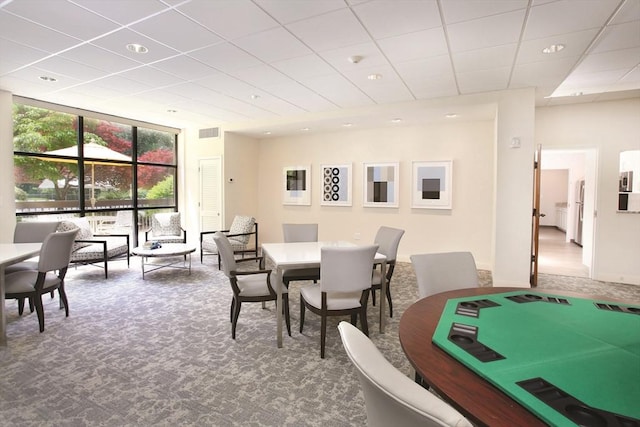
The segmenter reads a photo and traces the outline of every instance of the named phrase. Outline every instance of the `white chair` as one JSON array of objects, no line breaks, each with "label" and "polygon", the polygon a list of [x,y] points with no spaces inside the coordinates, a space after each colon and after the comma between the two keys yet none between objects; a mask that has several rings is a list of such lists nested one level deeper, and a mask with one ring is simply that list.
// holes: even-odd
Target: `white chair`
[{"label": "white chair", "polygon": [[[283,226],[284,243],[293,242],[318,242],[318,224],[295,224],[285,223]],[[282,274],[282,280],[285,286],[288,288],[290,281],[299,281],[312,280],[316,283],[320,278],[320,268],[305,268],[303,269],[285,269]]]},{"label": "white chair", "polygon": [[28,297],[31,306],[35,306],[38,319],[40,332],[44,332],[44,310],[42,302],[42,295],[58,289],[61,305],[65,310],[66,318],[69,314],[68,302],[64,288],[64,280],[69,263],[73,243],[78,229],[50,234],[44,239],[39,255],[38,266],[36,270],[25,270],[12,273],[5,276],[5,298],[17,299],[21,301]]},{"label": "white chair", "polygon": [[364,396],[368,427],[472,427],[471,423],[461,414],[451,406],[417,384],[392,365],[377,348],[371,340],[355,327],[347,322],[342,321],[338,326],[344,348],[351,361],[356,368]]},{"label": "white chair", "polygon": [[[219,231],[226,235],[235,254],[240,254],[244,257],[245,253],[253,253],[254,257],[258,258],[258,224],[253,216],[236,215],[233,220],[232,224],[228,230],[209,231],[204,231],[200,233],[200,256],[202,264],[204,255],[218,255],[218,263],[220,263],[220,256],[218,252],[216,244],[212,236]],[[254,243],[250,245],[251,236],[254,236]]]},{"label": "white chair", "polygon": [[162,243],[186,243],[187,239],[186,232],[181,226],[181,217],[179,212],[164,212],[160,213],[157,213],[152,216],[152,221],[151,228],[145,232],[145,240],[148,241],[150,240]]},{"label": "white chair", "polygon": [[[246,258],[236,261],[233,249],[226,235],[221,232],[216,232],[213,237],[217,247],[221,260],[220,268],[230,281],[233,293],[231,308],[232,338],[235,339],[237,322],[242,302],[256,302],[277,301],[277,295],[271,283],[271,270],[263,270],[239,271],[237,267],[237,261],[261,260],[261,257],[257,258]],[[291,335],[288,294],[287,290],[283,285],[275,284],[282,287],[282,299],[285,318],[288,334]]]},{"label": "white chair", "polygon": [[[15,224],[13,243],[42,243],[48,235],[56,231],[60,221],[51,221],[47,222],[37,221],[29,221],[27,222],[19,222]],[[38,265],[38,260],[28,260],[5,267],[5,274],[9,274],[17,271],[28,270],[36,270]]]},{"label": "white chair", "polygon": [[479,283],[476,265],[473,256],[470,252],[448,252],[444,253],[435,253],[411,255],[410,258],[416,275],[419,294],[419,298],[423,298],[435,294],[446,291],[467,288],[478,287]]},{"label": "white chair", "polygon": [[[391,279],[394,271],[399,243],[405,231],[401,229],[381,226],[375,236],[374,243],[379,245],[378,252],[386,255],[386,279],[387,283],[386,292],[386,297],[388,302],[390,317],[393,317],[393,305],[391,295]],[[381,270],[376,267],[373,272],[372,279],[372,303],[375,307],[376,301],[376,290],[381,290]]]},{"label": "white chair", "polygon": [[326,335],[327,316],[351,315],[351,321],[355,326],[359,314],[363,332],[368,336],[367,308],[369,292],[371,287],[371,274],[374,258],[379,245],[369,245],[356,247],[322,247],[321,252],[321,278],[320,283],[305,286],[300,289],[300,332],[302,333],[304,324],[305,308],[321,316],[321,331],[320,356],[324,359]]}]

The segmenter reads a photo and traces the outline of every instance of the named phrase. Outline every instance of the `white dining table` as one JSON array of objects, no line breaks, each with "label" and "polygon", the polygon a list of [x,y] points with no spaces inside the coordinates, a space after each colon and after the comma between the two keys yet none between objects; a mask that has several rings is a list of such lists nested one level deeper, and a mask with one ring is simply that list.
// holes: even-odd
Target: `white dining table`
[{"label": "white dining table", "polygon": [[6,332],[5,295],[5,268],[8,266],[38,255],[39,254],[42,243],[0,243],[0,345],[5,347],[7,343]]},{"label": "white dining table", "polygon": [[[345,241],[321,241],[319,242],[264,243],[261,245],[264,258],[272,261],[274,265],[277,284],[278,283],[282,284],[282,273],[286,269],[316,268],[320,266],[321,258],[321,248],[326,247],[353,247],[358,245]],[[385,300],[384,295],[386,295],[386,256],[380,253],[376,253],[373,263],[381,265],[381,276],[383,279],[381,284],[380,301],[379,307],[380,313],[380,333],[384,333],[385,327]],[[280,349],[283,345],[283,339],[282,310],[276,310],[277,316],[277,345]],[[277,306],[282,308],[282,297],[281,286],[277,286]]]}]

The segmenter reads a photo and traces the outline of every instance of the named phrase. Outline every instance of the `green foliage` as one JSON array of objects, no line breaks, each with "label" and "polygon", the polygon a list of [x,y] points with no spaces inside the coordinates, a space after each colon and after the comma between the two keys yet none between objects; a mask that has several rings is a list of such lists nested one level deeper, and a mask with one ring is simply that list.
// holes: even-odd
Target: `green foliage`
[{"label": "green foliage", "polygon": [[174,196],[173,185],[173,181],[174,181],[172,176],[168,176],[162,181],[157,184],[148,191],[147,196],[148,199],[154,199],[171,198]]},{"label": "green foliage", "polygon": [[26,201],[28,197],[28,196],[27,192],[17,187],[14,187],[15,195],[15,200],[18,201]]}]

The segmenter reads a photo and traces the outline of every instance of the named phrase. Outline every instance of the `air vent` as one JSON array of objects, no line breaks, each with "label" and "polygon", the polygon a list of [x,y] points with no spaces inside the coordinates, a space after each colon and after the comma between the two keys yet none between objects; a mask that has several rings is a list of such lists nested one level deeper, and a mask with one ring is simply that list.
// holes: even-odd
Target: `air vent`
[{"label": "air vent", "polygon": [[199,131],[199,137],[200,139],[207,138],[215,138],[219,137],[219,128],[217,127],[213,127],[215,128],[211,128],[201,129]]}]

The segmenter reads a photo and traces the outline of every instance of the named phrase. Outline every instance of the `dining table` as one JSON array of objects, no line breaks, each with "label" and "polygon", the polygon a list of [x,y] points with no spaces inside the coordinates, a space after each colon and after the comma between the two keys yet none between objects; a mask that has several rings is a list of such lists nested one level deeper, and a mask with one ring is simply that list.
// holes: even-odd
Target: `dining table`
[{"label": "dining table", "polygon": [[428,386],[478,426],[504,427],[521,426],[573,426],[640,425],[640,387],[640,306],[627,302],[614,301],[606,297],[575,292],[509,287],[478,287],[443,292],[420,299],[405,310],[399,324],[399,338],[403,351],[416,371],[416,379]]},{"label": "dining table", "polygon": [[[289,269],[318,268],[321,262],[321,251],[323,247],[354,247],[358,245],[347,241],[338,240],[334,241],[302,242],[272,243],[264,243],[261,245],[262,251],[265,261],[269,260],[273,263],[275,271],[275,279],[281,286],[276,286],[277,300],[277,306],[282,307],[282,276],[284,270]],[[385,333],[385,298],[382,296],[386,295],[386,255],[377,252],[374,258],[374,264],[379,264],[381,267],[381,275],[382,279],[379,303],[380,328],[379,329],[380,333]],[[282,310],[276,310],[277,322],[277,348],[283,347],[283,337]]]},{"label": "dining table", "polygon": [[7,346],[6,324],[5,301],[5,268],[10,265],[20,262],[38,255],[41,249],[42,243],[0,243],[0,346]]}]

